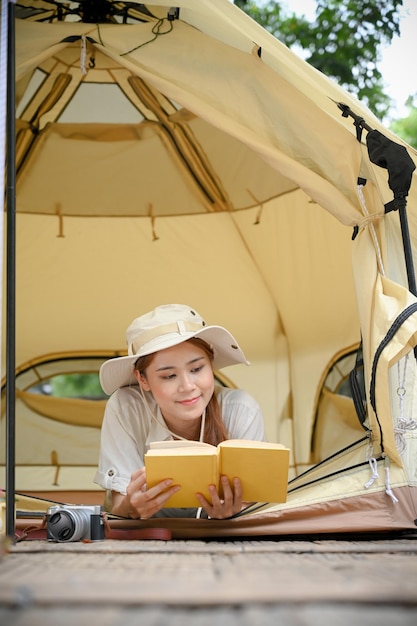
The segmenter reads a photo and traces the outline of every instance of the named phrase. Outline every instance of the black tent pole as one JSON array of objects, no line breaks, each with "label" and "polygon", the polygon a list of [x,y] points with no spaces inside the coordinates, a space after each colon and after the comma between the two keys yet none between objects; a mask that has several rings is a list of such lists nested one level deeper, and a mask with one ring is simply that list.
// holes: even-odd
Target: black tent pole
[{"label": "black tent pole", "polygon": [[14,540],[15,536],[15,452],[16,448],[15,425],[15,329],[16,275],[16,183],[15,110],[15,7],[14,0],[11,0],[8,5],[7,82],[7,105],[6,178],[7,210],[6,293],[6,535]]},{"label": "black tent pole", "polygon": [[406,206],[402,205],[399,209],[399,214],[401,229],[405,259],[408,282],[410,292],[417,297],[417,290],[413,259],[408,221],[406,210]]}]

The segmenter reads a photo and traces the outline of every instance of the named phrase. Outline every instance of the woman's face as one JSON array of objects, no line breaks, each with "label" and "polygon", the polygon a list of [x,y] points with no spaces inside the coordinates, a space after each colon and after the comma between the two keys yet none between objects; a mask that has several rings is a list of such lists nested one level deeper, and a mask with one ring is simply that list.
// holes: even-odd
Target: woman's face
[{"label": "woman's face", "polygon": [[189,342],[185,342],[178,345],[157,352],[145,372],[146,378],[140,376],[139,372],[135,372],[139,382],[145,391],[150,391],[155,399],[168,426],[173,429],[177,426],[190,426],[200,418],[214,391],[214,377],[210,359],[203,349]]}]

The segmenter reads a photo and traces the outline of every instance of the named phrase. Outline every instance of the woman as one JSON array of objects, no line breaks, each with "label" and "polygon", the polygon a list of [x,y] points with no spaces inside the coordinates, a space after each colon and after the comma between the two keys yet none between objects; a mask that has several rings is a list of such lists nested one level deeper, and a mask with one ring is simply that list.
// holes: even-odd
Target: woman
[{"label": "woman", "polygon": [[[100,369],[100,381],[105,392],[111,395],[107,403],[102,427],[100,459],[95,481],[112,494],[112,512],[123,517],[147,519],[152,516],[194,516],[197,510],[164,508],[168,500],[182,486],[173,484],[169,478],[147,490],[144,457],[150,442],[168,439],[185,439],[202,441],[215,445],[228,438],[259,440],[265,440],[263,418],[258,403],[244,391],[216,386],[213,371],[232,364],[248,363],[232,335],[221,326],[208,326],[196,312],[186,305],[171,304],[161,306],[134,320],[127,330],[128,356],[111,359],[105,362]],[[196,494],[202,508],[210,518],[225,519],[242,509],[241,484],[238,477],[222,477],[223,494],[221,499],[214,485],[209,487],[212,502],[207,501],[201,494]]]}]

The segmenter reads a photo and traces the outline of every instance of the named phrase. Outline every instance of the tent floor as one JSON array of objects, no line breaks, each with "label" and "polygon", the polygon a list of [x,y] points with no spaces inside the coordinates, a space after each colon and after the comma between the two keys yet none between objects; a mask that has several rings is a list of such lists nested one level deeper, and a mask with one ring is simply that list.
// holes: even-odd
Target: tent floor
[{"label": "tent floor", "polygon": [[109,540],[93,543],[76,542],[56,544],[41,540],[23,541],[3,548],[0,563],[0,623],[8,626],[91,625],[109,626],[150,625],[207,626],[216,622],[228,626],[275,624],[301,626],[350,625],[356,621],[364,626],[414,626],[417,622],[417,534],[399,538],[344,540],[325,539],[315,540],[274,539],[226,541],[174,540],[170,541],[144,540],[139,541]]}]

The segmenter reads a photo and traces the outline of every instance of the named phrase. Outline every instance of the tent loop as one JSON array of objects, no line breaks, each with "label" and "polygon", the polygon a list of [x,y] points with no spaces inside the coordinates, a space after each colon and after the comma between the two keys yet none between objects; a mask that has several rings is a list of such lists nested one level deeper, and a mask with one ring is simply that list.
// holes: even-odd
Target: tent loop
[{"label": "tent loop", "polygon": [[264,207],[263,203],[260,203],[258,209],[253,225],[258,225],[260,224],[263,211]]},{"label": "tent loop", "polygon": [[54,477],[53,486],[59,486],[59,484],[58,480],[61,467],[58,458],[58,454],[56,450],[52,450],[51,453],[51,465],[56,467],[54,468],[56,468]]},{"label": "tent loop", "polygon": [[367,207],[365,197],[363,193],[363,188],[364,186],[363,179],[358,179],[358,195],[361,205],[365,217],[357,224],[357,228],[363,228],[369,225],[372,238],[376,252],[379,270],[382,275],[385,275],[381,251],[374,226],[374,222],[379,221],[384,218],[384,213],[380,212],[378,213],[370,214]]},{"label": "tent loop", "polygon": [[367,489],[373,484],[375,480],[379,478],[379,476],[377,462],[376,458],[373,456],[371,456],[368,461],[371,469],[372,474],[370,479],[365,483],[364,487]]},{"label": "tent loop", "polygon": [[[391,499],[393,503],[398,503],[398,499],[393,492],[391,487],[390,478],[390,462],[388,456],[385,455],[383,456],[384,460],[385,482],[385,492]],[[367,482],[364,486],[367,490],[379,477],[377,459],[373,456],[369,458],[369,464],[371,468],[372,474],[371,478]]]},{"label": "tent loop", "polygon": [[87,52],[86,39],[85,35],[82,35],[81,38],[80,62],[80,69],[82,74],[85,75],[87,74],[86,64]]},{"label": "tent loop", "polygon": [[357,225],[359,229],[365,228],[365,227],[374,223],[382,220],[384,216],[384,213],[380,212],[372,214],[370,214],[366,215],[366,216],[359,220]]},{"label": "tent loop", "polygon": [[255,196],[250,189],[247,188],[246,190],[256,204],[257,204],[258,208],[255,219],[253,225],[259,225],[261,220],[262,212],[263,214],[264,205],[262,201],[261,201],[257,198]]},{"label": "tent loop", "polygon": [[159,238],[156,233],[155,224],[155,216],[153,212],[153,204],[149,202],[148,207],[148,214],[150,218],[151,224],[152,237],[152,241],[156,241],[160,239]]},{"label": "tent loop", "polygon": [[354,124],[356,132],[356,136],[357,140],[361,143],[363,131],[364,129],[363,123],[364,125],[364,119],[361,117],[359,117],[355,119]]},{"label": "tent loop", "polygon": [[349,106],[340,102],[336,102],[337,106],[342,112],[342,117],[346,118],[350,116],[354,119],[354,124],[356,131],[356,136],[358,141],[360,142],[362,137],[363,130],[371,131],[373,129],[365,122],[364,118],[353,113]]},{"label": "tent loop", "polygon": [[369,438],[368,445],[366,451],[366,460],[370,467],[371,472],[371,476],[368,481],[364,485],[364,489],[369,489],[373,484],[379,477],[378,468],[378,463],[383,457],[379,455],[378,457],[374,455],[374,450],[372,436],[372,432],[370,429],[367,434]]},{"label": "tent loop", "polygon": [[167,19],[170,21],[172,21],[176,19],[179,19],[180,13],[180,8],[178,7],[173,6],[169,8],[167,14]]},{"label": "tent loop", "polygon": [[[359,234],[359,225],[357,224],[353,227],[352,237],[351,238],[353,242]],[[358,178],[357,185],[359,191],[359,186],[365,186],[367,181],[366,179],[359,177]]]},{"label": "tent loop", "polygon": [[262,57],[262,47],[255,43],[252,49],[252,54],[260,58]]},{"label": "tent loop", "polygon": [[64,232],[64,227],[63,229],[64,224],[63,221],[62,208],[60,203],[57,203],[55,207],[55,212],[58,218],[58,222],[59,224],[58,229],[58,233],[57,237],[59,238],[63,238],[65,237]]},{"label": "tent loop", "polygon": [[[95,69],[95,50],[90,42],[90,38],[86,37],[85,35],[81,35],[81,39],[80,64],[80,69],[83,76],[87,74],[88,70],[87,67],[91,69]],[[88,44],[90,45],[91,51],[88,63],[88,67],[87,64],[87,52]]]},{"label": "tent loop", "polygon": [[394,503],[398,503],[398,499],[394,494],[391,487],[390,480],[390,462],[388,456],[385,456],[384,462],[385,476],[385,484],[386,488],[385,490],[386,494],[390,496],[393,502]]}]

